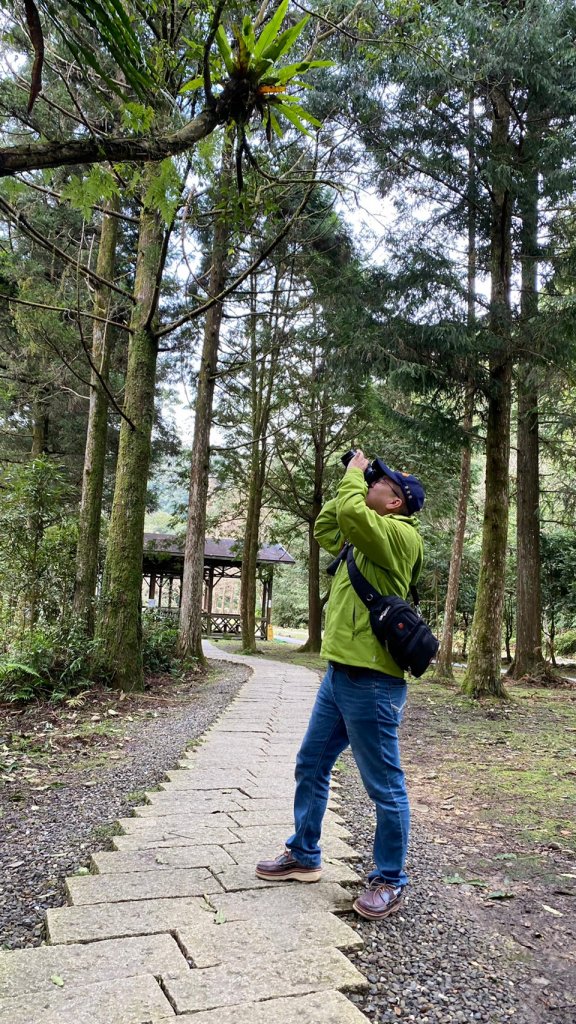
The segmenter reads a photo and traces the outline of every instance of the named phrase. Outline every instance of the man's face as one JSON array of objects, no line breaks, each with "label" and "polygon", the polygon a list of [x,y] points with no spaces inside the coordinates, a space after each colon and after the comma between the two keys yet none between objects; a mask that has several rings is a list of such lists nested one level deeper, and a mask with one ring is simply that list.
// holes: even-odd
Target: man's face
[{"label": "man's face", "polygon": [[370,486],[365,500],[367,506],[382,516],[398,513],[404,503],[404,499],[399,487],[392,482],[388,477],[383,476]]}]

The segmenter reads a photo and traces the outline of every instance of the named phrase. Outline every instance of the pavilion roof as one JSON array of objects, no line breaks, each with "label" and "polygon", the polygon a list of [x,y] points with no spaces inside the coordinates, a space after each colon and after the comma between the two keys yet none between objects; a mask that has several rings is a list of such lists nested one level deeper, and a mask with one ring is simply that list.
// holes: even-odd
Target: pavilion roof
[{"label": "pavilion roof", "polygon": [[[160,533],[144,533],[144,556],[148,561],[156,555],[163,561],[166,556],[175,561],[184,560],[184,545],[183,538],[178,536]],[[241,542],[238,538],[222,538],[218,540],[207,538],[205,542],[204,556],[205,564],[229,564],[242,565]],[[281,544],[263,545],[259,550],[257,556],[257,564],[295,564],[295,560]]]}]

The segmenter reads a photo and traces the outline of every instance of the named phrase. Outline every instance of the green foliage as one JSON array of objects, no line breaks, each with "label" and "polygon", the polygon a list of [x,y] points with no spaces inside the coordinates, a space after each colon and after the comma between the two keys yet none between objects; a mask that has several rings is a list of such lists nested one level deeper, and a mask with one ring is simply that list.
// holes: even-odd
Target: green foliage
[{"label": "green foliage", "polygon": [[[276,62],[293,47],[309,20],[308,15],[286,30],[280,31],[288,9],[289,0],[284,0],[256,39],[255,24],[245,15],[241,28],[233,26],[235,44],[231,46],[223,24],[218,25],[215,37],[219,57],[213,56],[211,72],[214,82],[228,76],[233,87],[239,86],[244,94],[246,85],[255,98],[251,106],[243,102],[231,105],[231,117],[240,125],[246,124],[255,108],[261,114],[269,141],[273,131],[281,137],[282,131],[277,118],[278,113],[288,120],[302,133],[309,134],[303,121],[319,128],[320,122],[300,105],[297,98],[287,93],[288,85],[305,85],[299,78],[313,69],[332,66],[333,62],[326,60],[305,60],[276,68]],[[200,89],[204,84],[204,77],[197,76],[180,89],[183,93]]]},{"label": "green foliage", "polygon": [[122,73],[127,83],[139,96],[145,96],[155,85],[135,28],[136,21],[125,0],[92,0],[88,5],[81,0],[70,0],[65,8],[51,0],[38,0],[38,6],[57,29],[63,41],[81,67],[87,64],[100,76],[104,77],[109,87],[119,95],[125,91],[118,82],[119,75],[107,76],[103,73],[102,62],[98,50],[93,48],[92,39],[96,38],[100,47],[106,49]]},{"label": "green foliage", "polygon": [[73,621],[66,624],[62,623],[50,624],[44,622],[31,628],[22,629],[4,622],[2,633],[2,652],[0,656],[0,701],[23,702],[48,698],[53,701],[63,700],[90,686],[92,678],[98,674],[99,656],[99,643],[88,637],[79,623]]},{"label": "green foliage", "polygon": [[96,204],[100,204],[120,193],[117,181],[110,171],[103,165],[95,164],[83,176],[73,175],[63,188],[61,194],[64,199],[68,199],[72,207],[80,211],[85,219],[89,220],[92,215],[92,209]]},{"label": "green foliage", "polygon": [[181,180],[172,158],[167,158],[160,163],[156,172],[150,176],[149,184],[144,197],[144,203],[148,206],[158,209],[166,223],[170,223],[181,197]]},{"label": "green foliage", "polygon": [[556,653],[562,656],[576,654],[576,628],[572,628],[561,633],[555,640],[555,647]]},{"label": "green foliage", "polygon": [[13,466],[0,477],[0,587],[5,613],[9,611],[21,627],[32,626],[42,617],[48,620],[57,618],[71,590],[74,574],[75,531],[73,520],[66,518],[66,507],[70,497],[70,491],[62,469],[45,455],[20,466]]},{"label": "green foliage", "polygon": [[148,672],[170,672],[176,665],[176,648],[178,636],[177,620],[150,612],[143,614],[142,629],[142,650],[144,669]]}]

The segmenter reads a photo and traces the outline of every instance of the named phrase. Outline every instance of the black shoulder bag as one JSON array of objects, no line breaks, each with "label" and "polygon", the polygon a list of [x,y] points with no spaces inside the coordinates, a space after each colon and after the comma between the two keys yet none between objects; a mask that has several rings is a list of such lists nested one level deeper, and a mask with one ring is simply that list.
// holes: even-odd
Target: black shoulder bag
[{"label": "black shoulder bag", "polygon": [[353,554],[353,547],[350,543],[339,555],[338,562],[346,558],[349,576],[352,586],[369,611],[371,627],[378,640],[388,651],[399,667],[410,672],[416,678],[423,675],[438,651],[439,642],[421,616],[418,601],[418,595],[415,587],[411,587],[415,608],[397,595],[384,596],[374,589],[357,567]]}]

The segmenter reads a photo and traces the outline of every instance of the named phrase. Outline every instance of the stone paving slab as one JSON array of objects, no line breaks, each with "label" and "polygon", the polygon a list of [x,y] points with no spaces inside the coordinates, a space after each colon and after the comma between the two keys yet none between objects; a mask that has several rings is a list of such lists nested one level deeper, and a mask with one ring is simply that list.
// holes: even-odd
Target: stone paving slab
[{"label": "stone paving slab", "polygon": [[192,1014],[184,1014],[180,1019],[187,1024],[368,1024],[368,1018],[363,1014],[341,993],[334,991],[324,991],[299,997],[272,999],[257,1003],[253,1002]]},{"label": "stone paving slab", "polygon": [[209,816],[215,813],[228,813],[245,809],[239,801],[241,795],[238,791],[238,800],[229,794],[218,794],[213,800],[206,800],[202,798],[202,793],[194,790],[184,790],[172,791],[168,789],[154,795],[158,798],[134,808],[134,814],[136,818],[174,815],[180,813],[188,817],[192,814]]},{"label": "stone paving slab", "polygon": [[162,826],[157,830],[152,828],[128,835],[121,835],[112,837],[112,844],[116,850],[131,851],[176,846],[229,845],[239,841],[236,836],[231,830],[226,829],[185,827],[171,829]]},{"label": "stone paving slab", "polygon": [[[215,876],[220,885],[225,892],[235,892],[247,890],[277,887],[282,884],[290,885],[289,881],[284,883],[256,878],[253,862],[246,861],[242,864],[219,871],[214,870]],[[339,884],[349,884],[360,883],[361,879],[356,872],[345,863],[334,860],[330,862],[325,862],[323,866],[322,881],[333,882]],[[209,893],[209,889],[204,890]]]},{"label": "stone paving slab", "polygon": [[68,989],[54,987],[51,993],[33,997],[6,1000],[0,1008],[0,1024],[155,1024],[159,1021],[175,1020],[175,1015],[171,1005],[152,974],[99,983],[80,988]]},{"label": "stone paving slab", "polygon": [[[293,823],[290,819],[285,826],[275,823],[269,825],[247,826],[233,826],[231,830],[234,834],[236,839],[241,839],[242,842],[253,846],[272,845],[272,850],[284,845],[285,840],[293,831]],[[321,847],[325,848],[328,839],[342,839],[348,836],[348,832],[338,825],[328,822],[322,833]],[[339,856],[334,854],[330,856]]]},{"label": "stone paving slab", "polygon": [[233,767],[224,768],[213,767],[209,770],[203,770],[189,767],[171,770],[166,773],[167,779],[173,788],[187,788],[191,787],[200,790],[206,790],[219,789],[223,787],[242,788],[242,783],[254,783],[255,773],[245,769],[240,770]]},{"label": "stone paving slab", "polygon": [[187,961],[174,938],[168,933],[102,941],[96,944],[82,944],[62,946],[44,946],[0,953],[0,1007],[4,999],[19,999],[28,994],[55,993],[55,984],[51,979],[56,976],[62,979],[65,988],[77,989],[90,984],[149,973],[159,978],[169,973],[180,973],[186,969]]},{"label": "stone paving slab", "polygon": [[178,929],[177,935],[180,945],[196,967],[206,967],[249,956],[259,957],[266,956],[267,952],[309,949],[323,946],[349,950],[362,948],[363,943],[359,934],[341,919],[328,912],[294,914],[283,918],[280,929],[276,919],[268,919],[234,921],[217,924],[213,921],[195,923],[194,927]]},{"label": "stone paving slab", "polygon": [[251,1000],[256,1001],[277,997],[305,994],[312,991],[343,989],[359,991],[368,987],[368,981],[339,950],[319,946],[311,957],[309,950],[269,952],[256,956],[231,960],[222,965],[189,971],[166,980],[165,987],[177,1014],[233,1005]]},{"label": "stone paving slab", "polygon": [[144,817],[135,817],[119,818],[118,823],[126,835],[131,835],[150,830],[161,831],[170,830],[175,827],[188,829],[193,828],[212,829],[236,827],[238,823],[230,815],[219,812],[197,813],[188,812],[184,813],[174,813],[170,815],[152,815]]},{"label": "stone paving slab", "polygon": [[336,883],[320,881],[316,883],[305,884],[294,882],[271,889],[210,895],[210,904],[224,915],[226,920],[238,920],[267,917],[278,922],[280,927],[285,915],[308,912],[346,912],[350,910],[353,898],[345,889]]},{"label": "stone paving slab", "polygon": [[[230,816],[235,823],[243,828],[262,825],[277,824],[288,827],[288,831],[293,831],[293,816],[291,808],[285,804],[281,804],[279,809],[273,810],[269,808],[263,809],[231,811]],[[323,830],[330,831],[329,826],[341,826],[344,820],[336,813],[328,811],[324,817]],[[338,830],[338,835],[342,837],[351,835],[345,827]]]},{"label": "stone paving slab", "polygon": [[102,939],[171,932],[213,912],[201,897],[162,899],[95,905],[49,909],[46,914],[49,940],[53,945],[96,941]]},{"label": "stone paving slab", "polygon": [[[233,859],[238,864],[250,863],[255,864],[257,860],[274,858],[283,851],[287,835],[285,831],[280,838],[277,833],[267,836],[263,834],[261,838],[250,839],[232,844],[225,844],[223,848]],[[324,859],[328,858],[332,860],[358,860],[358,854],[351,846],[337,837],[323,836],[320,844]]]},{"label": "stone paving slab", "polygon": [[92,855],[91,862],[95,871],[102,875],[149,871],[165,871],[173,869],[210,868],[214,871],[223,870],[227,867],[234,867],[236,861],[219,846],[186,846],[184,847],[164,847],[132,852],[99,852]]},{"label": "stone paving slab", "polygon": [[224,888],[206,868],[195,869],[171,869],[156,873],[149,871],[99,876],[71,877],[66,880],[66,888],[71,902],[76,906],[115,903],[137,900],[153,900],[164,898],[198,896],[220,892]]}]

